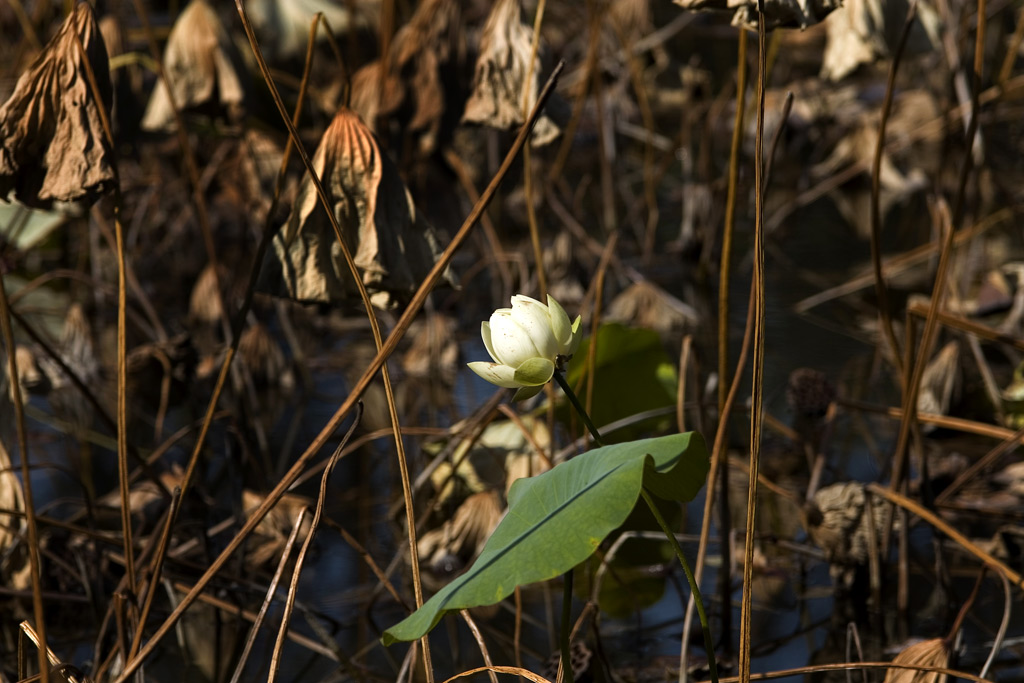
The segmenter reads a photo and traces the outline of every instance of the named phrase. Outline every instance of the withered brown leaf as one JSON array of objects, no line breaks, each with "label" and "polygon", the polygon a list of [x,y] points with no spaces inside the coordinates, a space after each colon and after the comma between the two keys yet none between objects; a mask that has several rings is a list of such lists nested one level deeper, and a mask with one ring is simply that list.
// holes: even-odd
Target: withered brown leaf
[{"label": "withered brown leaf", "polygon": [[396,33],[388,50],[387,59],[374,61],[361,69],[353,76],[351,106],[375,131],[382,118],[400,119],[404,131],[417,134],[420,151],[426,155],[436,149],[444,115],[455,88],[461,79],[460,69],[465,55],[460,3],[453,0],[426,0],[420,3],[410,21]]},{"label": "withered brown leaf", "polygon": [[[943,638],[935,638],[915,643],[901,650],[892,662],[898,664],[934,667],[946,667],[949,662],[950,650],[949,645]],[[947,676],[939,672],[921,671],[910,669],[898,669],[894,668],[887,671],[884,683],[945,683]]]},{"label": "withered brown leaf", "polygon": [[14,550],[15,546],[20,543],[24,534],[25,523],[23,517],[18,513],[24,513],[25,507],[24,496],[19,478],[15,473],[11,458],[1,442],[0,444],[0,510],[8,511],[8,514],[0,514],[0,578],[7,587],[17,590],[25,590],[31,588],[31,578],[27,552]]},{"label": "withered brown leaf", "polygon": [[[764,0],[764,14],[767,20],[766,28],[771,29],[783,27],[802,28],[821,22],[832,11],[842,6],[842,0]],[[672,0],[678,5],[690,10],[707,11],[707,10],[733,12],[732,24],[753,29],[757,27],[759,13],[757,0]]]},{"label": "withered brown leaf", "polygon": [[[313,167],[321,179],[333,211],[375,306],[390,307],[409,297],[433,266],[440,252],[439,242],[433,228],[418,214],[412,198],[391,159],[383,153],[374,135],[353,111],[342,108],[329,126],[312,160]],[[331,225],[320,206],[313,181],[307,174],[301,183],[295,204],[285,224],[274,238],[273,249],[264,262],[259,288],[268,293],[309,302],[340,302],[353,300],[357,292]]]},{"label": "withered brown leaf", "polygon": [[826,23],[827,41],[823,56],[821,73],[822,77],[832,81],[838,81],[856,70],[860,65],[873,63],[877,59],[888,54],[885,38],[885,18],[881,0],[846,0],[845,5],[835,11],[834,16]]},{"label": "withered brown leaf", "polygon": [[[164,70],[173,92],[175,104],[182,110],[211,107],[222,110],[232,116],[238,116],[244,99],[244,90],[237,66],[239,62],[229,36],[213,8],[204,0],[192,0],[176,20],[169,37],[164,55]],[[163,130],[173,126],[175,119],[166,82],[161,81],[157,85],[151,97],[141,124],[144,130]]]},{"label": "withered brown leaf", "polygon": [[[111,91],[108,57],[92,7],[82,2],[71,12],[59,31],[19,79],[12,95],[0,110],[0,197],[6,200],[12,190],[19,201],[33,207],[48,208],[56,201],[93,201],[113,187],[116,177],[111,148],[103,130],[100,106],[109,114]],[[90,87],[86,61],[94,74],[102,101],[97,102]],[[76,35],[80,38],[84,51],[79,48]]]},{"label": "withered brown leaf", "polygon": [[[484,125],[505,130],[524,124],[526,114],[533,106],[538,95],[540,62],[539,56],[533,67],[530,84],[526,83],[532,53],[533,29],[522,21],[521,0],[497,0],[486,22],[481,39],[479,56],[476,63],[472,93],[465,107],[462,121]],[[558,136],[560,129],[546,116],[541,116],[534,128],[531,141],[534,146],[546,144]],[[528,101],[524,103],[524,89]]]}]

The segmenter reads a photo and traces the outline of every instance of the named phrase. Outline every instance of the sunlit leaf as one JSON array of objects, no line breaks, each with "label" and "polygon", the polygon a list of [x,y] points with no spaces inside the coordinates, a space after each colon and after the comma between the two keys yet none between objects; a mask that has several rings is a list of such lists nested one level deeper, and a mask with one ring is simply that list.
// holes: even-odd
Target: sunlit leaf
[{"label": "sunlit leaf", "polygon": [[708,455],[702,436],[688,432],[604,447],[577,457],[538,476],[517,481],[509,491],[509,510],[472,567],[434,596],[408,618],[384,632],[383,643],[414,640],[429,632],[448,611],[493,604],[505,598],[518,586],[554,578],[584,561],[613,530],[620,526],[634,508],[642,486],[661,498],[680,501],[691,500],[703,485],[708,469]]},{"label": "sunlit leaf", "polygon": [[[10,98],[0,109],[0,199],[6,199],[12,190],[19,201],[33,207],[49,208],[54,201],[93,201],[114,186],[115,175],[112,151],[102,126],[101,108],[108,112],[112,97],[107,53],[92,8],[81,2],[71,12],[61,28],[31,66],[21,75]],[[89,84],[90,69],[94,77],[102,101],[97,101]]]},{"label": "sunlit leaf", "polygon": [[[598,330],[591,416],[597,425],[603,425],[647,411],[674,405],[676,400],[677,373],[656,332],[646,329],[629,328],[618,324],[607,324]],[[571,386],[580,387],[581,395],[586,395],[585,382],[579,382],[586,372],[589,350],[593,337],[584,340],[575,354],[567,378]],[[657,424],[658,417],[625,429],[606,434],[606,440],[623,440],[631,438]],[[563,414],[568,418],[568,408]]]}]

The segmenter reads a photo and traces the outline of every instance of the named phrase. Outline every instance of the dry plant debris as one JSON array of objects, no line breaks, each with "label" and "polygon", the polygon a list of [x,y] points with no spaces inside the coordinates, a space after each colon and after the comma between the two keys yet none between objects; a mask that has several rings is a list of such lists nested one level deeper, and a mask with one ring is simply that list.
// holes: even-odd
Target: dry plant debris
[{"label": "dry plant debris", "polygon": [[[764,7],[767,28],[777,28],[781,27],[804,28],[822,21],[829,14],[843,5],[842,0],[765,0]],[[758,0],[672,0],[685,9],[705,11],[711,10],[733,12],[732,24],[750,29],[756,29],[758,16]]]},{"label": "dry plant debris", "polygon": [[[320,177],[333,211],[374,305],[384,308],[395,306],[410,295],[433,266],[441,250],[437,235],[419,214],[393,162],[382,152],[374,135],[354,112],[344,108],[338,112],[323,138],[312,160],[313,168]],[[295,204],[286,223],[276,235],[261,274],[260,288],[266,292],[306,302],[337,303],[356,299],[356,291],[331,224],[323,213],[313,182],[307,175],[302,181]]]},{"label": "dry plant debris", "polygon": [[151,97],[141,124],[142,129],[152,131],[171,129],[175,123],[174,105],[182,111],[199,110],[206,112],[223,112],[233,119],[238,118],[245,97],[239,60],[229,37],[215,10],[204,0],[192,0],[179,16],[172,29],[163,57],[164,71],[171,90],[165,82],[159,81]]},{"label": "dry plant debris", "polygon": [[30,588],[31,580],[30,565],[26,546],[22,545],[26,525],[24,519],[19,513],[25,513],[25,504],[23,490],[9,454],[2,443],[0,443],[0,511],[0,560],[0,583],[16,590],[26,590]]},{"label": "dry plant debris", "polygon": [[[894,658],[893,663],[907,665],[933,667],[947,667],[949,663],[950,649],[948,642],[942,638],[935,638],[918,642],[906,647]],[[883,683],[945,683],[947,676],[938,672],[920,671],[912,669],[894,668],[888,670]]]},{"label": "dry plant debris", "polygon": [[832,81],[838,81],[851,73],[863,64],[873,63],[876,59],[886,56],[888,52],[885,41],[885,16],[880,0],[846,0],[843,6],[835,10],[826,21],[827,39],[822,61],[821,76]]},{"label": "dry plant debris", "polygon": [[[886,502],[873,496],[870,514],[868,510],[868,496],[863,485],[857,482],[846,482],[825,487],[819,490],[805,506],[804,513],[807,530],[814,542],[823,550],[830,565],[830,573],[838,586],[848,588],[852,585],[857,567],[867,563],[871,539],[881,537]],[[872,531],[869,527],[870,523],[876,528]]]},{"label": "dry plant debris", "polygon": [[460,3],[454,0],[425,0],[418,5],[410,21],[394,35],[386,58],[377,60],[360,69],[353,77],[351,108],[362,116],[372,130],[383,133],[385,125],[401,122],[401,129],[408,135],[415,134],[419,151],[424,154],[432,153],[438,146],[444,117],[460,80],[465,51]]},{"label": "dry plant debris", "polygon": [[[539,53],[531,71],[533,28],[522,21],[522,9],[520,0],[497,0],[486,22],[481,39],[479,56],[476,63],[472,93],[466,104],[463,121],[485,125],[503,130],[509,130],[522,124],[526,114],[534,106],[539,88],[541,61]],[[556,138],[560,130],[549,117],[543,115],[532,131],[531,143],[536,146],[547,144]]]},{"label": "dry plant debris", "polygon": [[[13,94],[0,109],[0,198],[8,199],[12,189],[19,202],[38,208],[49,208],[55,202],[92,202],[115,186],[116,176],[113,154],[103,129],[101,109],[109,113],[112,96],[107,52],[92,7],[82,2],[70,13],[59,31],[32,64],[19,78]],[[101,99],[97,101],[90,86],[86,64],[94,75]]]}]

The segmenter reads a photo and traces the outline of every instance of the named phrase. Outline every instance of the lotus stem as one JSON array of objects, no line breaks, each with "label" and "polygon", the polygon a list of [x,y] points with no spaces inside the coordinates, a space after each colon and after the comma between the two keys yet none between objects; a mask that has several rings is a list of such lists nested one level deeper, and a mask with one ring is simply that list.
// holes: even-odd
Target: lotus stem
[{"label": "lotus stem", "polygon": [[577,397],[561,371],[556,370],[554,374],[554,378],[570,401],[593,437],[598,446],[604,446],[605,444],[598,430]]},{"label": "lotus stem", "polygon": [[[718,674],[713,641],[705,609],[695,577],[674,534],[646,488],[641,487],[641,494],[658,524],[672,547],[682,567],[690,587],[700,622],[706,648],[710,676],[712,683],[718,683]],[[603,447],[604,441],[590,417],[581,404],[561,371],[556,370],[553,376],[585,424],[598,445]],[[567,614],[571,602],[572,570],[565,574],[565,602],[563,607],[562,640],[562,652],[564,679],[570,683],[573,681],[568,651],[569,647],[567,626],[568,622]]]}]

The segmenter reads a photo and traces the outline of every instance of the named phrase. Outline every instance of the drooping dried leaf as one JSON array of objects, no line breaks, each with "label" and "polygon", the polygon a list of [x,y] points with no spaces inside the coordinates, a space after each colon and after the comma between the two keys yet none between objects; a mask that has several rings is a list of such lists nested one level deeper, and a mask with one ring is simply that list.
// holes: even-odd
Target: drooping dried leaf
[{"label": "drooping dried leaf", "polygon": [[[771,29],[783,27],[803,28],[821,21],[834,10],[842,6],[842,0],[765,0],[764,9],[767,22],[766,28]],[[672,0],[678,5],[690,10],[707,11],[725,11],[733,14],[732,24],[756,30],[759,15],[757,0]]]},{"label": "drooping dried leaf", "polygon": [[20,481],[14,471],[12,460],[2,443],[0,443],[0,509],[14,514],[0,514],[0,583],[16,590],[27,590],[31,586],[28,553],[23,550],[17,552],[13,549],[22,540],[25,525],[23,517],[16,514],[25,512],[25,503]]},{"label": "drooping dried leaf", "polygon": [[[15,362],[22,403],[27,403],[30,397],[30,393],[37,394],[46,394],[50,388],[48,377],[41,370],[37,362],[36,355],[32,348],[18,344],[15,349]],[[14,387],[7,373],[8,368],[5,362],[4,369],[7,384],[8,394],[12,402],[14,401]]]},{"label": "drooping dried leaf", "polygon": [[[380,0],[360,0],[356,2],[338,2],[334,0],[248,0],[245,5],[247,13],[260,39],[261,46],[266,53],[282,58],[291,58],[303,55],[308,41],[310,24],[314,15],[319,11],[335,33],[341,34],[377,26],[379,22]],[[322,31],[318,31],[318,41],[327,35]]]},{"label": "drooping dried leaf", "polygon": [[461,70],[465,55],[461,16],[461,4],[455,0],[426,0],[420,3],[410,21],[397,32],[391,42],[386,60],[376,60],[361,69],[353,76],[351,106],[374,131],[380,131],[383,122],[398,123],[403,131],[417,134],[420,153],[429,153],[436,149],[447,107],[462,79]]},{"label": "drooping dried leaf", "polygon": [[834,81],[840,80],[857,69],[860,65],[873,63],[876,59],[886,56],[888,52],[885,41],[885,19],[882,6],[879,0],[846,0],[844,6],[836,10],[826,21],[827,38],[823,59],[821,73],[822,77]]},{"label": "drooping dried leaf", "polygon": [[[77,6],[31,66],[20,77],[13,93],[0,110],[0,198],[7,200],[12,190],[19,201],[33,207],[48,208],[56,201],[82,201],[91,203],[113,186],[115,175],[112,151],[103,130],[100,106],[110,113],[111,87],[107,53],[92,8],[83,2]],[[95,101],[87,76],[86,61],[94,74],[102,101]],[[75,35],[80,38],[84,51],[79,49]]]},{"label": "drooping dried leaf", "polygon": [[[508,130],[523,124],[525,117],[536,101],[539,88],[540,55],[534,64],[530,83],[526,83],[532,51],[533,29],[522,21],[521,0],[497,0],[484,27],[474,77],[472,94],[466,104],[463,121]],[[534,127],[531,143],[536,146],[546,144],[557,137],[561,130],[546,116],[542,116]]]},{"label": "drooping dried leaf", "polygon": [[[91,325],[80,303],[71,304],[66,314],[60,343],[58,349],[61,359],[76,376],[95,392],[101,375],[101,364],[94,345]],[[56,416],[66,422],[77,434],[91,427],[94,415],[94,407],[55,360],[48,356],[41,356],[37,359],[50,384],[49,401]]]},{"label": "drooping dried leaf", "polygon": [[448,384],[454,383],[457,367],[457,362],[459,351],[456,333],[458,323],[454,318],[438,313],[432,313],[421,323],[414,323],[408,336],[413,340],[409,350],[402,356],[401,364],[403,369],[408,375],[425,379],[438,378]]},{"label": "drooping dried leaf", "polygon": [[[920,641],[905,648],[894,658],[893,663],[898,664],[934,667],[947,667],[949,663],[950,651],[949,644],[941,637],[928,640]],[[947,676],[937,672],[919,671],[911,669],[888,669],[883,683],[945,683]]]},{"label": "drooping dried leaf", "polygon": [[238,349],[239,359],[245,364],[258,388],[264,388],[268,386],[279,386],[288,387],[292,386],[294,378],[281,349],[265,325],[258,323],[249,327],[243,332]]},{"label": "drooping dried leaf", "polygon": [[[249,556],[248,561],[256,565],[267,563],[282,550],[303,509],[311,507],[313,501],[303,496],[288,493],[283,495],[279,501],[256,527],[256,535],[263,541]],[[242,494],[242,505],[245,516],[249,515],[266,500],[264,495],[245,488]],[[311,525],[311,517],[307,514],[297,540],[300,544],[307,534]]]},{"label": "drooping dried leaf", "polygon": [[[885,501],[877,497],[871,497],[871,509],[868,515],[868,498],[863,485],[857,482],[836,483],[819,490],[805,506],[804,516],[808,532],[812,539],[823,551],[830,564],[830,572],[834,581],[848,589],[853,582],[856,566],[865,564],[868,559],[870,538],[883,536],[881,528],[884,523]],[[868,524],[875,524],[874,534],[869,528]]]},{"label": "drooping dried leaf", "polygon": [[683,328],[687,324],[695,324],[697,320],[696,311],[671,295],[650,281],[642,280],[631,285],[616,297],[610,304],[607,317],[609,321],[618,322],[637,327],[652,329],[662,333]]},{"label": "drooping dried leaf", "polygon": [[500,496],[497,491],[491,490],[470,495],[456,511],[453,518],[447,521],[440,527],[424,534],[418,542],[419,555],[432,567],[443,567],[451,562],[451,558],[459,558],[459,564],[464,565],[478,553],[504,514]]},{"label": "drooping dried leaf", "polygon": [[224,267],[215,270],[213,266],[208,264],[200,273],[194,285],[190,295],[189,318],[193,322],[211,325],[219,322],[223,314],[221,292],[218,292],[218,286],[223,287],[223,282],[227,275]]},{"label": "drooping dried leaf", "polygon": [[[381,150],[375,137],[355,113],[343,107],[325,133],[311,163],[320,177],[337,221],[374,304],[381,307],[391,307],[408,298],[433,266],[441,250],[434,230],[418,213],[394,163]],[[259,287],[261,291],[306,302],[340,302],[356,300],[357,292],[333,229],[322,210],[311,178],[307,175],[300,186],[296,202],[286,223],[273,239],[273,254],[269,253],[262,269]]]},{"label": "drooping dried leaf", "polygon": [[[232,117],[239,115],[244,98],[244,91],[238,68],[239,61],[227,32],[213,8],[204,0],[192,0],[179,16],[172,29],[163,57],[165,73],[173,92],[174,100],[180,110],[196,110],[225,112]],[[152,95],[141,124],[143,130],[156,131],[171,128],[176,122],[166,82],[159,81]]]},{"label": "drooping dried leaf", "polygon": [[[922,375],[917,404],[918,412],[946,415],[959,382],[960,368],[959,358],[960,348],[957,340],[952,340],[943,347],[927,365]],[[923,425],[923,431],[932,431],[936,425]]]}]

